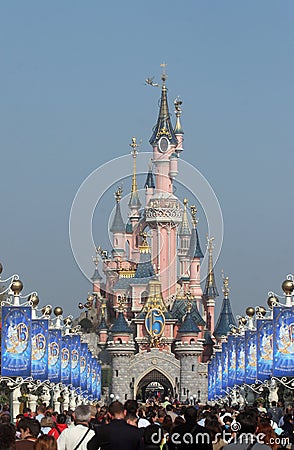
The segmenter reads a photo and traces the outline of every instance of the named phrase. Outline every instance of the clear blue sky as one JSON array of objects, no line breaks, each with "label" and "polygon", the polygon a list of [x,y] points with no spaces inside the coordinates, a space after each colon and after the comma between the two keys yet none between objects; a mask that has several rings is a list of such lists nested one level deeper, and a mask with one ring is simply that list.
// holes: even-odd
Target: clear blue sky
[{"label": "clear blue sky", "polygon": [[[157,104],[159,92],[144,85],[144,79],[150,75],[160,76],[160,63],[166,60],[170,103],[179,94],[183,101],[182,121],[185,133],[185,159],[196,167],[207,177],[218,197],[223,211],[225,230],[223,249],[216,268],[218,287],[221,292],[221,268],[230,276],[232,305],[235,313],[242,313],[248,305],[264,304],[271,288],[280,294],[280,285],[287,274],[293,272],[293,103],[294,2],[289,0],[213,1],[115,1],[109,2],[93,1],[5,1],[0,4],[0,78],[1,212],[0,257],[5,269],[4,276],[18,271],[25,285],[24,292],[37,289],[42,303],[61,304],[67,313],[77,313],[76,304],[86,296],[91,287],[79,270],[71,253],[68,234],[68,219],[72,201],[79,186],[92,170],[110,159],[128,153],[130,138],[134,135],[143,140],[142,149],[149,151],[148,141],[158,113]],[[104,225],[98,218],[95,222],[94,236],[105,234]],[[202,235],[202,248],[206,238]]]}]

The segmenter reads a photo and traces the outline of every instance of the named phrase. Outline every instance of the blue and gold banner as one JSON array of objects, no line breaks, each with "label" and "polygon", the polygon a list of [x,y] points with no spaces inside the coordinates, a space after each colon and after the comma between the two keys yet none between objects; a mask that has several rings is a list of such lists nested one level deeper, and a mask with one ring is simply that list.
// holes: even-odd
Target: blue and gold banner
[{"label": "blue and gold banner", "polygon": [[216,374],[215,391],[215,395],[217,396],[221,396],[222,394],[222,357],[221,352],[217,351],[215,355],[215,370]]},{"label": "blue and gold banner", "polygon": [[4,376],[13,377],[17,376],[26,377],[31,375],[31,315],[32,307],[18,307],[2,306],[2,340],[1,363],[1,375]]},{"label": "blue and gold banner", "polygon": [[66,335],[62,337],[61,348],[61,382],[65,384],[66,385],[70,384],[71,362],[71,337],[70,335]]},{"label": "blue and gold banner", "polygon": [[294,306],[291,307],[274,307],[273,312],[273,325],[274,331],[273,348],[274,354],[273,371],[273,375],[279,377],[294,377]]},{"label": "blue and gold banner", "polygon": [[31,334],[32,338],[32,353],[31,370],[31,374],[34,379],[38,379],[44,382],[48,377],[48,319],[33,319],[31,328],[32,332]]},{"label": "blue and gold banner", "polygon": [[91,353],[88,348],[87,357],[87,390],[89,395],[92,394],[92,357]]},{"label": "blue and gold banner", "polygon": [[236,380],[235,380],[237,385],[242,385],[245,381],[245,341],[244,336],[237,336],[236,339]]},{"label": "blue and gold banner", "polygon": [[71,338],[71,384],[75,387],[79,387],[80,385],[80,354],[81,340],[80,335],[72,335]]},{"label": "blue and gold banner", "polygon": [[101,366],[98,362],[97,367],[96,375],[97,377],[97,385],[96,396],[97,400],[101,400]]},{"label": "blue and gold banner", "polygon": [[92,363],[91,375],[92,379],[92,394],[95,400],[96,397],[97,387],[97,367],[98,363],[96,358],[93,358]]},{"label": "blue and gold banner", "polygon": [[228,350],[227,343],[222,343],[222,351],[221,355],[222,369],[222,394],[225,394],[228,384]]},{"label": "blue and gold banner", "polygon": [[83,391],[86,390],[87,390],[87,359],[88,347],[87,343],[81,343],[80,365],[80,386]]},{"label": "blue and gold banner", "polygon": [[228,341],[227,346],[229,358],[228,359],[228,387],[234,388],[236,377],[236,336],[232,335],[228,335]]},{"label": "blue and gold banner", "polygon": [[48,357],[48,378],[51,382],[58,383],[61,381],[61,330],[57,329],[49,329],[49,334]]},{"label": "blue and gold banner", "polygon": [[247,330],[245,333],[245,382],[248,384],[254,384],[257,379],[257,340],[256,331]]},{"label": "blue and gold banner", "polygon": [[258,380],[263,381],[271,377],[272,376],[273,362],[273,321],[270,319],[256,319],[257,335],[257,376]]}]

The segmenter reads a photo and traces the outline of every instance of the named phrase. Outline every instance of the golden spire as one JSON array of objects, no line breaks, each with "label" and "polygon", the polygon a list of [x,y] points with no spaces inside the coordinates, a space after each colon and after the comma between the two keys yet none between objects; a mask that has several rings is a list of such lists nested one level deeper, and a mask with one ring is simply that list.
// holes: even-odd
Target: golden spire
[{"label": "golden spire", "polygon": [[229,278],[227,275],[225,278],[224,273],[222,270],[223,286],[223,290],[222,288],[224,295],[224,297],[227,299],[228,298],[230,289],[229,288]]},{"label": "golden spire", "polygon": [[132,138],[132,142],[133,143],[129,144],[132,149],[131,152],[133,159],[133,171],[132,188],[132,193],[136,192],[138,190],[136,176],[136,156],[137,158],[139,144],[137,144],[136,137],[134,137]]},{"label": "golden spire", "polygon": [[175,112],[176,118],[175,133],[178,134],[183,134],[183,132],[180,119],[182,112],[181,108],[182,102],[180,98],[178,97],[174,100]]},{"label": "golden spire", "polygon": [[208,234],[207,236],[207,241],[208,255],[209,253],[208,260],[208,272],[206,280],[206,283],[204,291],[204,296],[207,298],[214,298],[219,295],[218,294],[218,293],[215,281],[213,266],[213,254],[214,244],[213,246],[214,237],[208,237]]},{"label": "golden spire", "polygon": [[106,307],[107,307],[106,302],[103,301],[101,305],[101,314],[103,319],[105,317],[105,313]]},{"label": "golden spire", "polygon": [[144,231],[139,233],[139,235],[142,237],[142,241],[140,245],[139,244],[139,249],[140,253],[151,253],[150,245],[149,244],[147,240],[148,234],[146,231]]},{"label": "golden spire", "polygon": [[180,237],[181,235],[186,236],[191,234],[191,231],[189,225],[187,213],[187,209],[188,201],[186,197],[183,201],[184,208],[182,222],[180,226],[179,233]]}]

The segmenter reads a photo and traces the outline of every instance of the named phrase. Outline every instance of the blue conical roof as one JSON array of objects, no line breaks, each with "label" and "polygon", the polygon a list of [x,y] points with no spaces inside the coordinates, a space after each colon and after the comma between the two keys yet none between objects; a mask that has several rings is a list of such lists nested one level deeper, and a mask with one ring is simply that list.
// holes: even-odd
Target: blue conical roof
[{"label": "blue conical roof", "polygon": [[96,267],[93,275],[91,279],[93,280],[91,281],[102,280],[102,278],[98,270],[98,267]]},{"label": "blue conical roof", "polygon": [[118,201],[116,205],[116,210],[112,225],[110,229],[111,232],[114,233],[124,233],[125,231],[125,225],[122,218],[120,207],[120,203]]},{"label": "blue conical roof", "polygon": [[165,83],[166,77],[164,74],[162,77],[163,84],[162,89],[160,107],[158,119],[149,142],[152,145],[156,144],[159,140],[161,136],[165,135],[169,140],[171,144],[177,145],[178,143],[174,130],[171,123],[169,110],[168,106],[167,95],[167,89]]},{"label": "blue conical roof", "polygon": [[118,333],[116,334],[123,333],[129,333],[131,332],[126,320],[122,311],[120,311],[116,320],[110,330],[112,334],[113,333]]},{"label": "blue conical roof", "polygon": [[194,226],[192,230],[192,233],[190,241],[190,246],[189,253],[191,258],[203,258],[204,255],[203,254],[200,245],[200,243],[197,228]]},{"label": "blue conical roof", "polygon": [[200,331],[200,330],[195,322],[192,317],[191,313],[189,312],[188,311],[184,320],[179,329],[179,332],[182,333],[199,333]]},{"label": "blue conical roof", "polygon": [[218,339],[219,339],[226,336],[230,331],[230,325],[232,325],[237,326],[232,311],[229,298],[225,297],[223,301],[220,314],[213,334]]},{"label": "blue conical roof", "polygon": [[[171,310],[171,314],[172,318],[177,319],[181,323],[183,318],[186,313],[187,304],[187,300],[183,299],[176,299]],[[191,314],[192,317],[196,325],[205,326],[205,322],[203,318],[201,316],[198,309],[196,301],[192,301]]]},{"label": "blue conical roof", "polygon": [[106,317],[102,316],[101,321],[97,329],[98,332],[104,330],[108,330],[108,327],[106,323],[105,318]]},{"label": "blue conical roof", "polygon": [[147,188],[153,188],[153,189],[155,188],[155,184],[153,174],[152,169],[150,168],[147,175],[146,181],[144,187]]}]

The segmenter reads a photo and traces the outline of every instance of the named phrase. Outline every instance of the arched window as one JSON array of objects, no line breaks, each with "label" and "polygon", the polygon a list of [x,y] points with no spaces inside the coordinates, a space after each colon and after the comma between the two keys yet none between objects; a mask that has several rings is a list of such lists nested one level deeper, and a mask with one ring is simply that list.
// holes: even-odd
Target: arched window
[{"label": "arched window", "polygon": [[141,303],[145,304],[148,298],[148,293],[147,291],[143,291],[141,294]]},{"label": "arched window", "polygon": [[192,372],[196,371],[195,370],[195,364],[192,364]]},{"label": "arched window", "polygon": [[121,338],[117,338],[116,341],[117,344],[122,344],[122,339]]},{"label": "arched window", "polygon": [[190,345],[194,344],[195,343],[195,339],[193,338],[191,339],[190,340]]},{"label": "arched window", "polygon": [[118,377],[118,370],[115,370],[115,376]]}]

